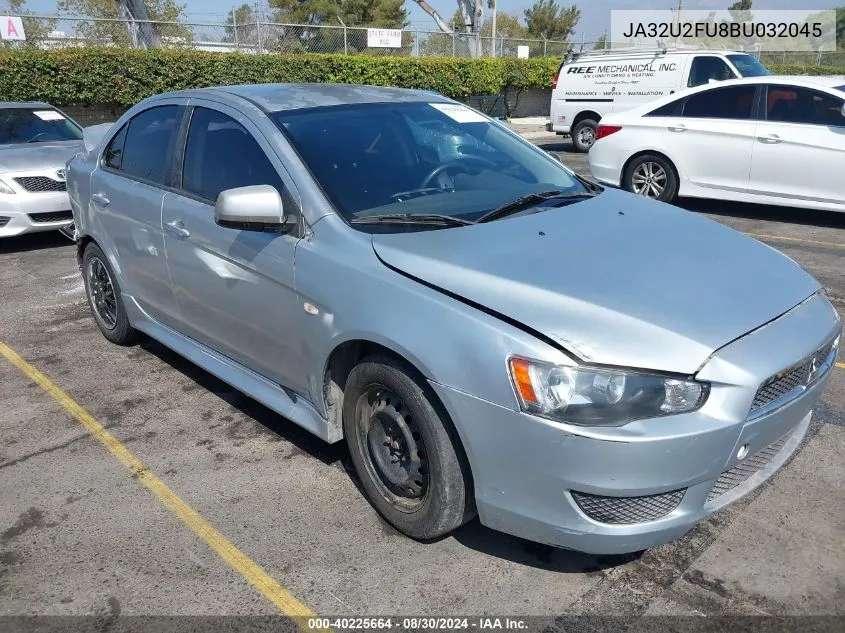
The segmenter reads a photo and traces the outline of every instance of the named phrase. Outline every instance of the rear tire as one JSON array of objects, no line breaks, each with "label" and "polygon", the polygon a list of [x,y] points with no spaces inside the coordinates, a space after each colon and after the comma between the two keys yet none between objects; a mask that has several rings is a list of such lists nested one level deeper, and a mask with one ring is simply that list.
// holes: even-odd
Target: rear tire
[{"label": "rear tire", "polygon": [[363,359],[350,373],[344,389],[343,426],[353,464],[370,503],[396,529],[415,539],[431,539],[449,533],[476,515],[470,474],[454,429],[430,388],[407,363],[386,355],[375,355]]},{"label": "rear tire", "polygon": [[623,175],[623,186],[625,190],[646,197],[664,202],[671,203],[677,197],[678,189],[678,177],[674,166],[668,159],[656,154],[647,154],[638,157],[629,163]]},{"label": "rear tire", "polygon": [[583,119],[576,124],[572,131],[572,141],[576,150],[583,153],[587,153],[596,141],[596,131],[599,123],[593,119]]},{"label": "rear tire", "polygon": [[83,255],[81,269],[88,302],[96,322],[104,337],[113,343],[121,345],[129,345],[138,340],[141,334],[130,325],[115,275],[104,253],[95,243],[91,242],[86,247]]}]

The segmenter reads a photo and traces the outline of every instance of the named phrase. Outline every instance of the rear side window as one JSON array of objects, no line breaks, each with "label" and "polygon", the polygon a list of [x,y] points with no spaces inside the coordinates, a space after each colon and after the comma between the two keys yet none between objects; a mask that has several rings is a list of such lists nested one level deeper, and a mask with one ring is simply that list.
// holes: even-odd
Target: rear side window
[{"label": "rear side window", "polygon": [[179,106],[168,105],[150,108],[135,116],[129,123],[123,144],[120,170],[129,175],[163,185],[168,184],[169,157],[173,154],[171,149],[179,113]]},{"label": "rear side window", "polygon": [[103,160],[105,166],[116,170],[120,170],[124,147],[128,128],[128,124],[124,124],[120,131],[113,138],[104,152]]},{"label": "rear side window", "polygon": [[756,85],[734,86],[709,90],[694,95],[688,98],[683,109],[683,116],[693,118],[706,118],[746,120],[751,118],[756,94]]},{"label": "rear side window", "polygon": [[688,87],[693,87],[706,84],[712,79],[717,81],[721,81],[734,78],[736,77],[735,73],[722,58],[713,56],[698,56],[693,59],[691,66],[688,82]]},{"label": "rear side window", "polygon": [[228,189],[254,185],[265,184],[274,186],[280,194],[284,195],[285,189],[279,174],[254,137],[239,123],[224,113],[206,108],[197,107],[193,113],[189,131],[183,167],[182,189],[214,203],[220,192]]},{"label": "rear side window", "polygon": [[769,86],[767,91],[766,108],[767,121],[828,126],[845,126],[845,118],[842,113],[843,100],[828,94],[809,89],[790,86]]}]

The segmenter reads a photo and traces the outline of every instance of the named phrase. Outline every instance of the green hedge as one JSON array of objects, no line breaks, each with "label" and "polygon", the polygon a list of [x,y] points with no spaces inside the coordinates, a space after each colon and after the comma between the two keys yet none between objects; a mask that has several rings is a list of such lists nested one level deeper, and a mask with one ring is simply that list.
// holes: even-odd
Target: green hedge
[{"label": "green hedge", "polygon": [[110,48],[87,48],[52,51],[26,50],[0,53],[0,100],[43,100],[58,106],[97,104],[127,107],[152,94],[180,89],[239,83],[274,82],[326,82],[386,85],[434,90],[454,98],[501,93],[505,88],[549,87],[559,63],[557,58],[542,58],[525,60],[509,59],[408,58],[310,54],[282,55],[252,55],[165,49],[146,51]]},{"label": "green hedge", "polygon": [[[89,105],[128,107],[153,94],[178,89],[237,83],[272,82],[328,82],[386,85],[433,90],[461,100],[471,95],[486,95],[530,88],[549,88],[560,61],[555,57],[524,60],[510,58],[472,59],[421,57],[385,57],[307,54],[285,55],[252,55],[165,49],[146,51],[111,48],[86,48],[49,51],[30,49],[0,51],[0,100],[44,100],[58,106]],[[844,74],[841,68],[791,66],[772,66],[777,74]]]}]

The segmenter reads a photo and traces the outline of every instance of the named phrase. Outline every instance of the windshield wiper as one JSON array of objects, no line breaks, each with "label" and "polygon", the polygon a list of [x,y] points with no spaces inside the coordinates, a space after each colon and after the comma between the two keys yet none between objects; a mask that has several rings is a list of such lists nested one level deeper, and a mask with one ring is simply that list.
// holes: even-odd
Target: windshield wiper
[{"label": "windshield wiper", "polygon": [[557,199],[575,202],[593,197],[595,193],[586,192],[568,193],[558,190],[554,190],[529,194],[516,199],[487,213],[479,218],[476,222],[481,223],[492,221],[519,212],[548,200]]},{"label": "windshield wiper", "polygon": [[436,214],[384,214],[380,215],[366,216],[352,219],[349,223],[356,224],[397,224],[431,226],[460,226],[473,224],[472,221],[453,216]]}]

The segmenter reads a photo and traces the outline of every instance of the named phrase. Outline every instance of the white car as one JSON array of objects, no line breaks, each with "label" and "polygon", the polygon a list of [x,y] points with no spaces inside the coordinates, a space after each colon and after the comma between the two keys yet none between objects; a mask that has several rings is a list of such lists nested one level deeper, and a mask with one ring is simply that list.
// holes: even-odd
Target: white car
[{"label": "white car", "polygon": [[662,201],[672,201],[676,195],[839,211],[845,210],[845,77],[779,77],[770,76],[732,80],[688,90],[623,113],[607,115],[597,130],[597,141],[588,154],[592,175],[601,182]]},{"label": "white car", "polygon": [[60,230],[68,236],[72,235],[73,219],[65,181],[65,165],[75,154],[83,149],[83,129],[65,114],[47,103],[35,102],[0,102],[0,239],[34,232]]}]

